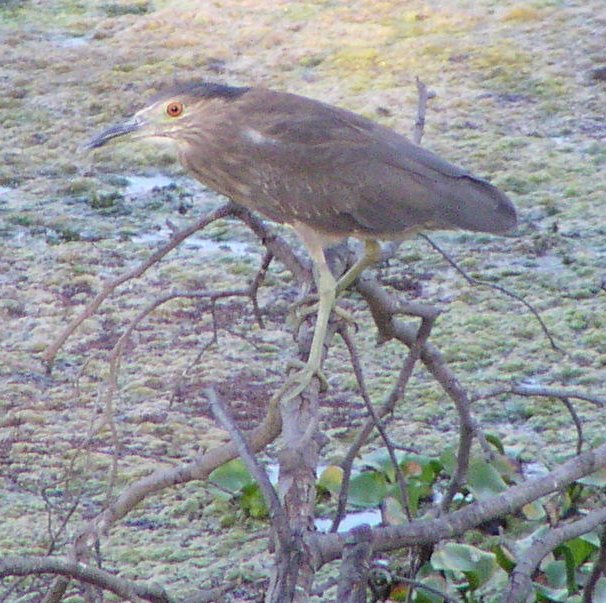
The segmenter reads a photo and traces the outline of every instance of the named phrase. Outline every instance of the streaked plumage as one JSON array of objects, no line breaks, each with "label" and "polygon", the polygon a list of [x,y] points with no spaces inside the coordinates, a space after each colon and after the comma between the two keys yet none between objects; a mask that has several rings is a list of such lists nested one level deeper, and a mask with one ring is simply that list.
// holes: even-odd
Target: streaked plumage
[{"label": "streaked plumage", "polygon": [[[179,157],[184,166],[204,184],[277,222],[286,223],[301,222],[325,234],[366,238],[400,238],[421,229],[463,229],[496,233],[508,231],[516,225],[516,213],[511,201],[491,184],[451,164],[393,131],[361,116],[305,97],[259,88],[238,88],[194,82],[176,86],[156,95],[140,115],[156,128],[152,135],[169,137],[177,141]],[[183,115],[173,119],[165,115],[165,107],[171,100],[183,103]],[[110,129],[92,142],[90,146],[99,146],[120,133]],[[141,135],[145,133],[146,125],[141,125]],[[167,128],[156,120],[162,118]]]},{"label": "streaked plumage", "polygon": [[[301,393],[320,368],[325,334],[337,291],[350,285],[365,267],[376,261],[378,253],[377,239],[400,239],[423,229],[464,229],[493,233],[504,233],[516,226],[516,211],[510,200],[491,184],[449,163],[427,150],[413,144],[400,134],[356,114],[301,96],[259,88],[238,88],[197,82],[178,85],[160,93],[131,120],[110,128],[90,142],[89,147],[101,146],[111,139],[128,134],[133,138],[166,138],[175,140],[180,161],[202,183],[277,222],[291,224],[306,246],[315,264],[319,304],[316,324],[306,369],[289,379],[284,395],[289,399]],[[365,256],[336,283],[326,263],[323,247],[347,235],[367,240]]]}]

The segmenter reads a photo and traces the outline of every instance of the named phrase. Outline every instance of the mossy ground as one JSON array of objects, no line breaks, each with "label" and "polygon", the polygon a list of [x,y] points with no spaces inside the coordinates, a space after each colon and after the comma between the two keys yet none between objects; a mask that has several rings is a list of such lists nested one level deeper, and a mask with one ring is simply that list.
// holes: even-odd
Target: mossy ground
[{"label": "mossy ground", "polygon": [[[606,272],[606,166],[605,84],[589,74],[605,63],[602,0],[570,1],[449,0],[439,3],[359,0],[294,2],[267,0],[200,2],[25,1],[2,2],[0,16],[2,96],[0,100],[0,315],[2,322],[0,357],[0,553],[43,553],[50,543],[43,492],[58,522],[79,499],[73,522],[94,515],[103,505],[113,451],[108,430],[86,437],[98,419],[97,397],[108,372],[108,352],[145,301],[172,289],[239,287],[254,275],[262,256],[261,246],[235,222],[213,225],[196,244],[184,244],[142,278],[119,289],[62,349],[52,376],[45,375],[39,356],[62,328],[100,288],[100,284],[144,259],[167,234],[166,219],[183,226],[219,200],[184,176],[168,152],[133,143],[87,153],[81,145],[101,128],[131,113],[150,90],[176,78],[202,77],[237,84],[260,84],[304,94],[344,106],[408,133],[416,113],[415,75],[438,94],[429,105],[424,145],[490,179],[510,194],[520,209],[520,229],[506,239],[458,233],[434,237],[471,273],[510,288],[534,304],[565,353],[552,351],[536,322],[520,304],[491,290],[471,288],[420,239],[403,244],[398,260],[381,269],[385,281],[415,280],[412,296],[445,309],[432,336],[465,386],[472,391],[511,381],[603,391],[606,371],[606,294],[600,287]],[[214,425],[199,392],[213,383],[232,401],[243,427],[254,424],[282,375],[292,340],[283,327],[294,292],[287,271],[274,264],[259,299],[268,316],[266,329],[256,327],[251,308],[236,300],[218,305],[219,343],[194,362],[211,333],[209,306],[195,301],[173,301],[137,328],[123,360],[115,412],[121,445],[117,489],[156,467],[184,461],[225,437]],[[228,576],[248,581],[262,576],[268,563],[264,541],[252,538],[264,525],[228,519],[236,510],[213,504],[203,484],[193,484],[153,497],[113,530],[102,550],[108,564],[128,576],[159,580],[177,594]],[[572,447],[575,434],[564,408],[554,401],[511,398],[484,402],[474,409],[485,427],[524,450],[524,457],[549,463]],[[456,417],[449,401],[421,368],[390,424],[395,438],[430,454],[456,439]],[[364,417],[343,347],[335,344],[326,366],[331,385],[322,405],[327,433],[334,435],[328,455],[337,460],[349,428]],[[394,342],[375,348],[374,333],[361,302],[352,295],[346,303],[361,323],[358,335],[373,397],[379,401],[391,384],[405,352]],[[577,404],[590,441],[603,436],[603,420],[591,404]],[[129,176],[150,176],[150,186],[127,186]],[[177,379],[188,370],[180,395],[169,404]],[[158,172],[175,182],[152,188]]]}]

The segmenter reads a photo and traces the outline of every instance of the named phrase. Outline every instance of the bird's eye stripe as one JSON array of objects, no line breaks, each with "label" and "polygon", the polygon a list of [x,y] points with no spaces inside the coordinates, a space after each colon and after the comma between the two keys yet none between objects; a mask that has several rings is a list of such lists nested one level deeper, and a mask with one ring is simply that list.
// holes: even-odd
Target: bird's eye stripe
[{"label": "bird's eye stripe", "polygon": [[166,114],[172,117],[179,117],[182,113],[184,108],[183,103],[177,101],[169,102],[166,108]]}]

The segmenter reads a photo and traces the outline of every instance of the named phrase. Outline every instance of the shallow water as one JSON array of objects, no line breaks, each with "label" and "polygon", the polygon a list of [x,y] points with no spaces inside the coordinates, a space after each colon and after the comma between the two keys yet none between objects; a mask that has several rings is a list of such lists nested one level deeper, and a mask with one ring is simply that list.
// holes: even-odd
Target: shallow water
[{"label": "shallow water", "polygon": [[[341,522],[338,529],[338,533],[346,532],[355,527],[365,524],[372,526],[380,525],[382,520],[380,509],[367,509],[369,510],[355,511],[347,513]],[[330,530],[332,523],[332,519],[319,518],[314,522],[317,529],[322,532],[327,532]]]}]

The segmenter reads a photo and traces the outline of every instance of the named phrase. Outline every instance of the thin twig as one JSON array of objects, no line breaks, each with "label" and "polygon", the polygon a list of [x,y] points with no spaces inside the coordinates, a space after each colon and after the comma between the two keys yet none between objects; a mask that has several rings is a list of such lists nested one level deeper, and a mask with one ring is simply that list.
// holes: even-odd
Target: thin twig
[{"label": "thin twig", "polygon": [[299,283],[307,283],[312,281],[312,273],[310,259],[299,257],[285,239],[279,236],[258,217],[245,208],[241,206],[236,205],[233,210],[233,215],[239,219],[250,228],[253,233],[259,238],[264,246],[281,262],[285,265]]},{"label": "thin twig", "polygon": [[407,481],[398,462],[393,445],[379,418],[376,413],[366,387],[363,373],[356,348],[347,328],[343,327],[339,332],[349,352],[351,361],[361,395],[375,427],[379,433],[388,452],[393,467],[400,492],[402,506],[409,521],[413,520],[410,508]]},{"label": "thin twig", "polygon": [[227,406],[211,387],[204,392],[209,401],[213,413],[219,423],[228,431],[240,457],[259,486],[269,510],[272,524],[283,548],[287,550],[291,547],[292,535],[285,512],[267,474],[255,457],[246,439],[236,425]]},{"label": "thin twig", "polygon": [[586,581],[583,591],[582,603],[593,603],[594,599],[594,592],[600,577],[606,574],[606,527],[602,527],[600,531],[600,547],[598,557],[594,563],[592,570]]},{"label": "thin twig", "polygon": [[428,91],[427,87],[421,79],[417,76],[416,78],[416,82],[418,97],[417,117],[415,123],[413,133],[413,140],[415,144],[420,145],[423,137],[425,124],[425,119],[428,99],[435,97],[435,92],[431,91]]},{"label": "thin twig", "polygon": [[524,554],[519,560],[511,576],[509,584],[503,598],[503,603],[521,603],[526,601],[532,587],[532,577],[544,557],[565,541],[570,540],[588,532],[600,525],[606,523],[606,507],[588,513],[584,518],[556,528],[541,536],[537,537],[531,546],[524,550]]},{"label": "thin twig", "polygon": [[599,396],[592,396],[574,389],[521,385],[513,385],[493,388],[485,392],[477,394],[473,399],[474,401],[497,396],[507,393],[528,397],[546,397],[558,399],[564,404],[570,414],[577,433],[577,440],[576,449],[577,455],[581,453],[584,440],[582,423],[575,409],[570,400],[572,398],[578,399],[589,402],[599,407],[603,407],[606,403],[605,399]]},{"label": "thin twig", "polygon": [[577,440],[576,451],[577,455],[581,454],[584,441],[583,430],[582,424],[580,419],[575,409],[570,401],[570,399],[566,397],[559,398],[566,407],[570,414],[574,424],[577,435]]},{"label": "thin twig", "polygon": [[[432,320],[424,319],[416,335],[415,343],[411,344],[409,352],[403,364],[393,388],[386,400],[376,412],[376,417],[381,418],[392,411],[396,403],[403,395],[412,374],[414,367],[420,356],[423,347],[430,333]],[[349,448],[341,466],[343,473],[337,508],[330,532],[336,532],[345,514],[347,502],[349,484],[354,460],[359,450],[366,442],[374,427],[374,421],[371,417],[359,432],[354,442]]]},{"label": "thin twig", "polygon": [[253,310],[258,324],[261,329],[265,328],[264,322],[262,316],[258,303],[258,291],[265,279],[269,267],[274,257],[273,251],[267,250],[264,255],[259,269],[250,287],[250,298],[253,306]]},{"label": "thin twig", "polygon": [[[459,441],[457,456],[457,466],[445,495],[442,499],[440,507],[443,512],[447,509],[455,495],[464,482],[467,473],[474,433],[478,428],[471,414],[469,396],[453,372],[447,365],[440,350],[426,340],[420,346],[421,358],[427,368],[454,403],[460,420]],[[367,303],[379,332],[379,336],[382,341],[397,339],[410,348],[419,344],[419,333],[411,326],[393,318],[389,313],[392,302],[391,297],[384,291],[375,278],[369,275],[361,275],[356,284],[357,289]]]},{"label": "thin twig", "polygon": [[512,385],[498,386],[477,394],[472,397],[473,401],[485,399],[505,394],[513,394],[523,396],[529,396],[561,398],[571,398],[586,401],[599,407],[606,407],[606,397],[597,395],[591,395],[576,389],[560,388],[545,386],[539,386],[520,384],[514,384]]},{"label": "thin twig", "polygon": [[423,233],[419,233],[420,237],[427,241],[429,245],[441,255],[470,285],[474,286],[487,287],[500,292],[524,305],[535,317],[553,349],[560,352],[564,352],[556,343],[548,328],[537,310],[532,305],[519,295],[500,285],[472,277],[462,268],[442,249],[427,235]]},{"label": "thin twig", "polygon": [[205,354],[212,346],[217,344],[216,330],[209,340],[201,348],[196,356],[182,371],[175,380],[173,385],[168,407],[172,409],[175,400],[180,400],[183,395],[182,391],[184,386],[185,379],[188,377],[189,371],[201,361]]},{"label": "thin twig", "polygon": [[41,360],[46,364],[47,372],[51,371],[56,355],[66,341],[86,319],[92,316],[107,297],[112,294],[114,290],[124,283],[140,276],[181,243],[185,239],[214,221],[234,214],[236,206],[233,202],[227,202],[206,214],[186,228],[176,233],[170,238],[169,242],[161,247],[143,262],[116,278],[103,284],[102,289],[80,314],[73,318],[61,333],[44,352]]}]

